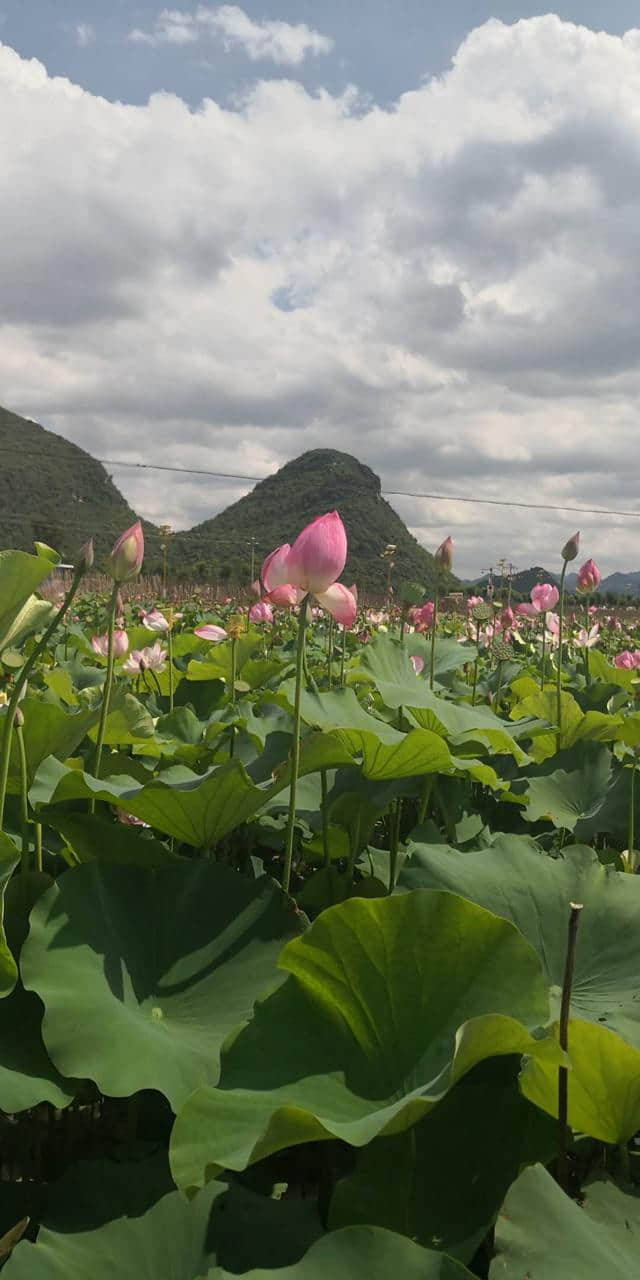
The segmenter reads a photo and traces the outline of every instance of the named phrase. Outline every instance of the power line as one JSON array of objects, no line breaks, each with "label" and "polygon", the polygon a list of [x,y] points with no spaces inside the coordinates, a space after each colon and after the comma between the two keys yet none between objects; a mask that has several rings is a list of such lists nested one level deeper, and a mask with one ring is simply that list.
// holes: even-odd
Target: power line
[{"label": "power line", "polygon": [[[519,509],[542,510],[623,517],[628,518],[640,518],[640,511],[598,508],[546,503],[533,503],[516,500],[505,500],[489,498],[473,497],[466,495],[429,493],[415,491],[395,490],[383,488],[380,493],[387,496],[397,496],[434,501],[462,502],[467,504],[490,505]],[[272,478],[276,473],[269,473],[261,476],[242,473],[231,473],[201,468],[194,468],[99,458],[88,455],[92,461],[108,466],[132,469],[159,471],[180,474],[205,476],[209,478],[246,480],[257,483]],[[50,457],[59,460],[58,454],[47,454],[43,451],[28,452],[13,446],[14,450],[22,456]]]}]

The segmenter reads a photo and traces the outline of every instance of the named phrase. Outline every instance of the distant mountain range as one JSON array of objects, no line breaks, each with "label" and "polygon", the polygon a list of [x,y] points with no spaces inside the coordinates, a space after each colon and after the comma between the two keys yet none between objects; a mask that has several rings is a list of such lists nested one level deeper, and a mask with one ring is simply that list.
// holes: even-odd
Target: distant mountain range
[{"label": "distant mountain range", "polygon": [[[337,508],[347,528],[350,555],[342,579],[379,592],[386,588],[390,560],[393,564],[392,581],[397,589],[400,579],[416,582],[431,590],[436,578],[435,560],[412,536],[396,512],[382,496],[380,480],[371,469],[348,454],[329,449],[316,449],[301,455],[264,480],[232,506],[191,529],[170,536],[170,574],[218,581],[248,582],[270,549],[293,538],[315,515]],[[84,541],[95,535],[97,566],[104,559],[117,535],[137,518],[101,463],[77,446],[37,424],[0,407],[0,546],[30,549],[36,540],[50,544],[71,562]],[[144,520],[146,573],[161,571],[163,531]],[[450,573],[443,583],[446,590],[459,584]],[[395,549],[385,560],[383,553],[389,545]]]},{"label": "distant mountain range", "polygon": [[[640,571],[626,573],[614,572],[603,579],[599,589],[594,595],[604,596],[611,594],[618,597],[627,596],[640,599]],[[543,582],[559,582],[559,574],[545,569],[539,566],[532,567],[514,574],[512,580],[512,592],[527,598],[533,586]],[[574,593],[577,581],[577,572],[567,573],[565,581],[567,593]],[[481,579],[476,579],[471,585],[481,593],[485,591],[488,583],[488,575],[484,575]],[[494,584],[497,590],[503,581],[499,574],[494,574]]]}]

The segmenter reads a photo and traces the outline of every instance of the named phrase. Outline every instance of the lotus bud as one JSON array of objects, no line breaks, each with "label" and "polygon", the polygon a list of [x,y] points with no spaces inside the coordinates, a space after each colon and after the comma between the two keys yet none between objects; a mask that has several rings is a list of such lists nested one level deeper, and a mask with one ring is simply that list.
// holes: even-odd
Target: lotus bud
[{"label": "lotus bud", "polygon": [[115,629],[113,633],[113,652],[116,657],[122,657],[128,652],[128,636],[126,630]]},{"label": "lotus bud", "polygon": [[19,728],[23,727],[24,723],[24,715],[21,708],[17,706],[14,713],[14,727]]},{"label": "lotus bud", "polygon": [[287,557],[287,576],[285,581],[302,589],[305,593],[322,594],[335,583],[345,567],[347,552],[347,540],[345,528],[337,510],[318,517],[303,529],[294,543]]},{"label": "lotus bud", "polygon": [[91,570],[94,564],[95,553],[94,550],[94,539],[90,538],[81,548],[78,557],[78,562],[76,571],[80,576]]},{"label": "lotus bud", "polygon": [[600,586],[602,579],[601,573],[593,560],[589,558],[581,567],[578,573],[576,587],[577,591],[588,595]]},{"label": "lotus bud", "polygon": [[579,549],[579,544],[580,534],[578,530],[565,544],[561,553],[562,559],[566,562],[572,561],[577,557]]},{"label": "lotus bud", "polygon": [[450,571],[452,567],[454,542],[450,535],[439,546],[434,555],[434,559],[438,567],[447,571]]},{"label": "lotus bud", "polygon": [[124,532],[115,542],[107,562],[107,572],[118,583],[129,581],[138,576],[140,572],[144,556],[144,539],[141,522],[137,521],[132,527]]}]

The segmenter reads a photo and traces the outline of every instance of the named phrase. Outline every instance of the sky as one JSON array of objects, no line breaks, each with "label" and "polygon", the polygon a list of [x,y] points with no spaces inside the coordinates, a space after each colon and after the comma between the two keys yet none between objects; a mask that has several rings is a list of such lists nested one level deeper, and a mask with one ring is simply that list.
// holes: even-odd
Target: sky
[{"label": "sky", "polygon": [[[446,495],[446,500],[393,496],[392,504],[427,549],[453,535],[456,572],[469,578],[504,557],[521,569],[538,562],[553,570],[566,537],[580,526],[583,550],[606,571],[640,569],[640,519],[474,504],[463,497],[640,512],[637,413],[640,379],[640,35],[637,6],[622,0],[562,4],[540,15],[522,3],[402,0],[245,0],[243,5],[184,3],[175,8],[116,0],[0,0],[0,403],[60,433],[99,457],[262,476],[310,448],[329,446],[353,453],[381,476],[384,489]],[[135,508],[149,519],[183,529],[214,514],[252,487],[248,482],[111,467],[115,481]]]}]

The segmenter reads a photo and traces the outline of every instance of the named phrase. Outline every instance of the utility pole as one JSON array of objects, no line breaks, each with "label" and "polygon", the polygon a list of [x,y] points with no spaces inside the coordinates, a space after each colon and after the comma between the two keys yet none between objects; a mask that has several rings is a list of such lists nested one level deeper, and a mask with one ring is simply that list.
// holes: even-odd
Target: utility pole
[{"label": "utility pole", "polygon": [[164,540],[161,544],[161,549],[163,557],[163,567],[162,571],[163,585],[163,598],[166,602],[167,592],[168,562],[169,540],[172,533],[172,524],[165,524],[159,527]]},{"label": "utility pole", "polygon": [[485,568],[481,569],[481,574],[488,573],[489,576],[486,589],[487,600],[491,603],[493,602],[494,588],[494,567],[492,566],[487,569]]}]

